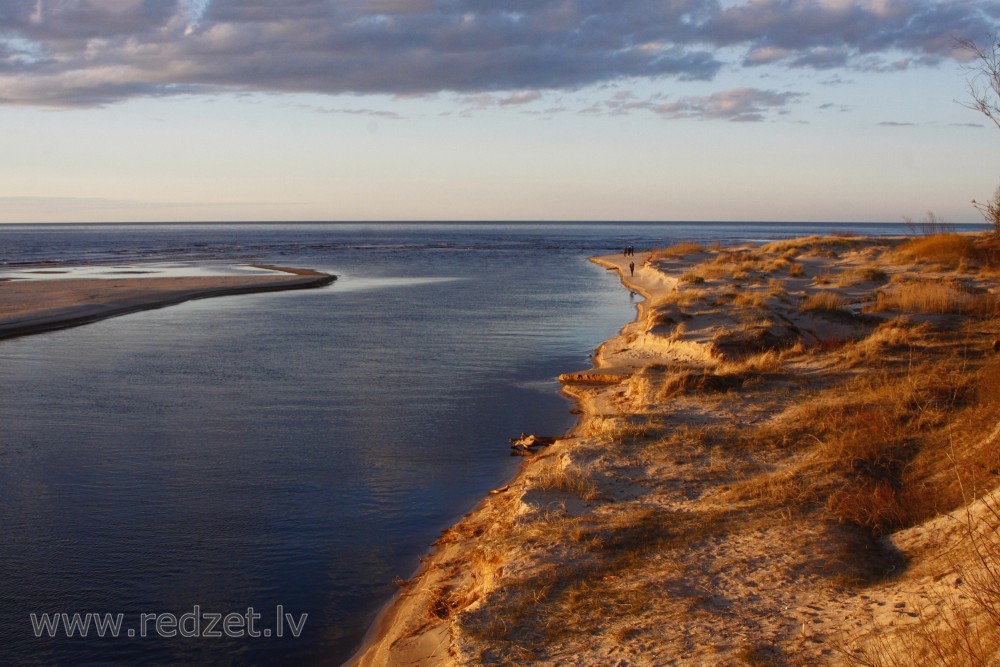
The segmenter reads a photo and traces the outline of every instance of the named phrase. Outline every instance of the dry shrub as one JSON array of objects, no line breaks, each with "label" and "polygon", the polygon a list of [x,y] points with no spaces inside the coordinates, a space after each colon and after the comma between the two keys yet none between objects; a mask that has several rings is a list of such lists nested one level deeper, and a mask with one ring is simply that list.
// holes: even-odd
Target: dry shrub
[{"label": "dry shrub", "polygon": [[650,372],[648,368],[633,374],[625,384],[625,396],[633,405],[638,406],[647,407],[652,405],[657,402],[657,381],[662,374]]},{"label": "dry shrub", "polygon": [[[658,365],[648,367],[632,375],[625,386],[625,395],[634,408],[643,408],[663,411],[668,401],[678,395],[718,393],[745,388],[758,383],[766,377],[773,377],[784,371],[780,355],[774,352],[766,352],[735,361],[722,361],[713,367],[700,369],[687,368],[673,369]],[[595,433],[611,440],[626,438],[643,438],[656,431],[657,423],[647,417],[645,422],[639,423],[632,419],[605,417],[593,421]]]},{"label": "dry shrub", "polygon": [[660,400],[664,401],[678,395],[718,392],[723,392],[741,387],[748,378],[746,374],[733,373],[719,374],[707,369],[700,371],[683,370],[665,377],[657,394]]},{"label": "dry shrub", "polygon": [[818,255],[834,257],[846,250],[862,247],[872,243],[871,240],[860,237],[847,238],[827,236],[812,236],[779,241],[766,244],[757,249],[759,254],[776,254],[788,258],[797,256]]},{"label": "dry shrub", "polygon": [[952,443],[961,445],[961,468],[967,479],[981,485],[991,478],[990,467],[1000,465],[995,445],[1000,444],[1000,428],[994,442],[982,442],[982,431],[1000,415],[1000,389],[992,388],[1000,379],[1000,363],[977,374],[963,367],[961,360],[919,364],[910,368],[874,370],[826,390],[792,408],[777,421],[746,436],[745,445],[769,443],[774,447],[801,452],[788,467],[735,484],[729,494],[733,500],[754,500],[766,507],[781,507],[789,511],[819,511],[875,536],[915,523],[962,504],[962,489],[942,471],[955,470]]},{"label": "dry shrub", "polygon": [[844,349],[844,357],[847,363],[874,362],[883,362],[887,360],[887,354],[906,351],[924,339],[930,332],[930,328],[926,323],[917,324],[912,322],[904,317],[900,316],[880,324],[866,337],[853,343],[848,347]]},{"label": "dry shrub", "polygon": [[992,234],[988,234],[974,240],[976,256],[984,269],[995,271],[1000,265],[1000,238]]},{"label": "dry shrub", "polygon": [[976,396],[976,405],[986,411],[986,417],[991,418],[1000,414],[1000,362],[993,362],[984,367],[979,375]]},{"label": "dry shrub", "polygon": [[838,519],[856,524],[877,534],[882,534],[905,523],[908,517],[900,499],[903,469],[913,454],[913,446],[905,429],[899,429],[899,416],[890,408],[879,406],[856,411],[850,416],[844,415],[843,425],[827,437],[817,451],[818,456],[836,476],[843,478],[843,482],[829,498],[826,506]]},{"label": "dry shrub", "polygon": [[763,309],[767,307],[767,296],[758,292],[743,291],[738,294],[733,301],[733,304],[740,307],[745,307]]},{"label": "dry shrub", "polygon": [[621,444],[648,438],[659,430],[660,426],[656,421],[644,416],[641,421],[627,417],[595,417],[589,420],[590,428],[590,434],[596,436],[603,444]]},{"label": "dry shrub", "polygon": [[716,366],[715,374],[722,377],[735,376],[751,377],[766,374],[776,374],[783,371],[783,366],[780,354],[773,350],[769,350],[737,360],[723,361]]},{"label": "dry shrub", "polygon": [[705,248],[699,244],[691,242],[681,242],[667,248],[653,251],[648,259],[651,261],[682,257],[687,255],[705,252]]},{"label": "dry shrub", "polygon": [[864,267],[859,269],[856,274],[860,280],[868,282],[883,283],[888,281],[889,277],[886,272],[876,267]]},{"label": "dry shrub", "polygon": [[[857,378],[846,385],[850,398],[829,411],[828,429],[818,453],[843,482],[827,505],[839,519],[865,527],[878,535],[910,525],[962,504],[962,489],[948,472],[954,470],[955,462],[950,450],[956,441],[964,443],[962,459],[974,460],[976,451],[991,448],[980,442],[982,425],[972,417],[983,412],[995,414],[1000,402],[982,398],[997,371],[974,373],[962,367],[961,360],[917,365],[905,373],[879,372]],[[984,476],[963,463],[963,470],[978,483]]]},{"label": "dry shrub", "polygon": [[870,283],[883,284],[889,281],[889,275],[884,271],[876,267],[863,267],[853,270],[844,272],[838,276],[836,283],[840,286],[852,286],[861,283]]},{"label": "dry shrub", "polygon": [[722,256],[716,256],[713,260],[707,261],[697,265],[688,270],[685,274],[691,278],[686,282],[697,282],[696,278],[701,278],[705,280],[715,280],[727,277],[735,271],[737,266],[733,261]]},{"label": "dry shrub", "polygon": [[670,334],[669,339],[672,341],[678,341],[682,339],[687,330],[687,326],[685,322],[681,322],[676,325],[673,330]]},{"label": "dry shrub", "polygon": [[747,254],[746,250],[721,250],[712,261],[713,264],[727,266],[740,263],[746,258]]},{"label": "dry shrub", "polygon": [[805,268],[802,264],[798,263],[794,263],[789,266],[788,271],[788,277],[803,277],[806,275]]},{"label": "dry shrub", "polygon": [[664,401],[681,394],[692,392],[697,392],[705,390],[704,379],[707,374],[706,371],[699,372],[691,370],[682,370],[665,376],[659,387],[657,394],[659,400]]},{"label": "dry shrub", "polygon": [[767,262],[762,266],[762,270],[767,273],[772,273],[780,271],[790,267],[791,263],[789,260],[780,257]]},{"label": "dry shrub", "polygon": [[841,311],[846,304],[846,300],[840,295],[834,292],[826,291],[821,291],[807,297],[798,308],[803,311]]},{"label": "dry shrub", "polygon": [[961,314],[982,317],[988,317],[998,314],[998,300],[995,294],[973,294],[946,283],[926,281],[915,281],[899,284],[878,293],[873,309],[877,311],[893,311],[919,313]]},{"label": "dry shrub", "polygon": [[687,308],[696,305],[706,304],[709,299],[714,297],[709,291],[701,289],[677,289],[671,292],[665,294],[652,302],[650,306],[653,310],[668,306],[676,306]]},{"label": "dry shrub", "polygon": [[813,503],[817,496],[815,482],[797,466],[772,473],[757,475],[733,484],[729,490],[721,495],[726,501],[738,501],[753,500],[768,508],[781,508],[788,514],[794,514],[803,507]]},{"label": "dry shrub", "polygon": [[[1000,475],[1000,391],[1000,362],[993,361],[976,374],[973,397],[955,419],[955,428],[946,450],[917,461],[921,466],[923,475],[930,484],[948,489],[948,494],[940,499],[944,510],[961,503],[963,495],[979,495],[982,490],[995,486]],[[962,485],[958,486],[955,482],[956,474],[962,479]]]},{"label": "dry shrub", "polygon": [[893,255],[897,261],[928,261],[951,267],[957,267],[964,261],[977,259],[977,253],[972,237],[948,233],[914,238],[905,242],[898,247]]},{"label": "dry shrub", "polygon": [[778,279],[771,279],[768,283],[767,297],[779,298],[789,295],[784,283]]},{"label": "dry shrub", "polygon": [[772,352],[781,352],[794,346],[800,339],[798,331],[786,326],[775,326],[768,320],[748,321],[736,329],[719,329],[714,336],[709,348],[711,355],[722,362],[738,361],[742,362],[748,359]]},{"label": "dry shrub", "polygon": [[545,491],[555,491],[575,495],[588,502],[595,500],[600,497],[600,493],[594,481],[584,473],[574,468],[564,468],[559,470],[547,469],[541,472],[534,480],[533,487]]},{"label": "dry shrub", "polygon": [[677,308],[662,308],[651,313],[651,322],[654,327],[660,327],[675,326],[679,324],[679,320],[683,320],[686,314]]},{"label": "dry shrub", "polygon": [[839,489],[829,498],[828,507],[837,517],[870,530],[875,534],[884,534],[894,527],[904,525],[909,515],[898,488],[898,481],[867,481]]},{"label": "dry shrub", "polygon": [[[634,410],[643,410],[663,412],[666,408],[665,401],[695,385],[692,379],[698,374],[688,370],[672,371],[658,367],[648,367],[631,376],[625,386],[625,396]],[[600,419],[600,431],[614,437],[621,433],[636,435],[636,431],[624,429],[621,419],[606,417]],[[634,420],[627,420],[628,428],[633,430],[636,426]]]}]

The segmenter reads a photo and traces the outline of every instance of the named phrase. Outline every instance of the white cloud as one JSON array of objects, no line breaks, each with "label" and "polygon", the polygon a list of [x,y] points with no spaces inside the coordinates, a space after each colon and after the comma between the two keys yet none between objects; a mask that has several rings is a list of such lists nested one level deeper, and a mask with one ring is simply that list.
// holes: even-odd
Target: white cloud
[{"label": "white cloud", "polygon": [[633,79],[712,80],[735,50],[746,55],[731,65],[878,71],[929,64],[951,56],[952,36],[979,37],[996,31],[1000,20],[993,0],[754,0],[736,3],[713,0],[675,0],[653,3],[641,0],[286,0],[22,0],[0,4],[0,35],[32,57],[0,57],[0,96],[5,104],[96,105],[136,96],[237,89],[253,91],[417,95],[447,91],[496,95],[496,104],[519,105],[544,90],[570,90],[601,83]]}]

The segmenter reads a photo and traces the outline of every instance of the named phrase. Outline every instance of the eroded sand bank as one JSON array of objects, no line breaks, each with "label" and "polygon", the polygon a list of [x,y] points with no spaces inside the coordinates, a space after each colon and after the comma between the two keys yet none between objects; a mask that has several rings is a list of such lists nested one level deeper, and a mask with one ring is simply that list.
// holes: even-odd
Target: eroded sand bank
[{"label": "eroded sand bank", "polygon": [[1000,382],[997,242],[942,234],[929,239],[810,238],[745,248],[703,248],[689,244],[653,253],[595,258],[645,297],[636,320],[596,351],[594,368],[560,377],[583,414],[573,431],[525,461],[514,481],[493,493],[442,537],[379,619],[353,665],[560,665],[917,664],[922,660],[984,665],[998,657],[1000,588],[990,589],[991,563],[1000,559],[1000,513],[991,495],[1000,473]]},{"label": "eroded sand bank", "polygon": [[190,300],[237,294],[321,287],[336,280],[335,276],[307,269],[261,265],[257,267],[274,271],[271,275],[177,277],[108,278],[104,279],[14,280],[0,282],[0,339],[8,338],[75,326],[129,313],[172,305]]}]

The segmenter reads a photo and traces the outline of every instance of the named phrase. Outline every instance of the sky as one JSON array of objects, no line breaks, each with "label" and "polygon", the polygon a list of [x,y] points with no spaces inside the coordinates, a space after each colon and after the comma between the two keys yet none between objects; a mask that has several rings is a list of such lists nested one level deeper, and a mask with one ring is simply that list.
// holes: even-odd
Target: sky
[{"label": "sky", "polygon": [[0,12],[0,222],[503,220],[882,221],[921,220],[929,211],[947,222],[981,222],[970,201],[988,199],[1000,183],[1000,128],[966,106],[975,63],[954,42],[964,37],[986,46],[1000,30],[1000,4],[993,0],[350,0],[2,0]]}]

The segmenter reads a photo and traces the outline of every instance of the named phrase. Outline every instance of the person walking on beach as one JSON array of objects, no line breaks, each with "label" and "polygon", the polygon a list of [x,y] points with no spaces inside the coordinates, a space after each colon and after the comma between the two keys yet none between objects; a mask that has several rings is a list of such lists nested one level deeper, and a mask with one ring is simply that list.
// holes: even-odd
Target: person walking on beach
[{"label": "person walking on beach", "polygon": [[635,266],[634,262],[630,262],[629,267],[631,276],[634,276],[634,272]]}]

